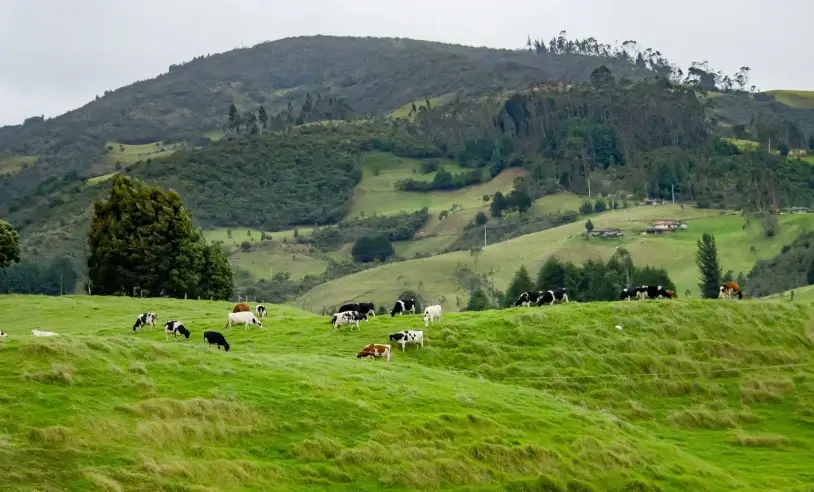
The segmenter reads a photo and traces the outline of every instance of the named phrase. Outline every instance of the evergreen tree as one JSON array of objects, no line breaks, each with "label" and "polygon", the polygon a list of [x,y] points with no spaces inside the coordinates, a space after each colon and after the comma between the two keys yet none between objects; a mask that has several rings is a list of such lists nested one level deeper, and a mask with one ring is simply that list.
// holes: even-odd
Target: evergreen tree
[{"label": "evergreen tree", "polygon": [[258,113],[258,118],[261,125],[264,130],[268,127],[268,123],[269,119],[265,109],[264,106],[260,106]]},{"label": "evergreen tree", "polygon": [[13,263],[20,263],[20,235],[14,230],[10,224],[0,219],[0,268],[5,268],[9,266]]},{"label": "evergreen tree", "polygon": [[511,306],[523,292],[532,291],[534,290],[534,285],[525,266],[521,265],[520,269],[515,274],[506,293],[505,302],[507,306]]},{"label": "evergreen tree", "polygon": [[198,295],[205,299],[211,298],[216,299],[228,299],[234,292],[234,284],[233,273],[229,264],[227,256],[220,247],[220,243],[206,245],[204,248],[204,263],[198,291]]},{"label": "evergreen tree", "polygon": [[587,233],[589,234],[594,230],[594,226],[590,219],[585,223],[585,228]]},{"label": "evergreen tree", "polygon": [[814,259],[812,259],[807,273],[807,281],[809,285],[814,285]]},{"label": "evergreen tree", "polygon": [[558,259],[553,256],[550,256],[541,267],[538,273],[536,288],[538,290],[546,290],[555,289],[561,287],[565,287],[565,269],[563,264]]},{"label": "evergreen tree", "polygon": [[814,134],[813,134],[809,136],[808,145],[810,150],[814,150]]},{"label": "evergreen tree", "polygon": [[704,233],[701,239],[697,241],[698,248],[696,258],[696,263],[699,269],[700,275],[700,283],[698,284],[703,298],[717,298],[721,283],[722,273],[714,235],[708,233]]},{"label": "evergreen tree", "polygon": [[465,309],[467,311],[482,311],[490,308],[489,301],[486,295],[482,290],[478,289],[479,290],[474,291],[471,296]]},{"label": "evergreen tree", "polygon": [[229,264],[212,252],[208,252],[201,230],[193,228],[190,218],[183,206],[179,195],[173,191],[165,192],[147,185],[136,179],[120,175],[114,176],[112,189],[108,200],[95,202],[92,222],[88,237],[89,254],[88,271],[92,293],[106,295],[118,293],[129,295],[141,293],[152,296],[166,295],[171,297],[200,296],[202,286],[213,298],[217,292],[219,297],[232,289],[231,276],[224,273]]},{"label": "evergreen tree", "polygon": [[240,117],[239,113],[234,103],[230,103],[229,112],[228,119],[229,117],[229,123],[228,128],[233,131],[238,132],[241,124]]}]

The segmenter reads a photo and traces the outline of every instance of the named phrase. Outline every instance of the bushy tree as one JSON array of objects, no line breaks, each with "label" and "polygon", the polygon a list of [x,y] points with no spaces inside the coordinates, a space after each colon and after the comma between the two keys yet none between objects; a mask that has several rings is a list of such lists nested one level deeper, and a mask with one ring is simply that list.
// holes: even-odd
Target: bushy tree
[{"label": "bushy tree", "polygon": [[0,268],[5,268],[9,266],[13,263],[20,263],[20,235],[14,230],[10,224],[0,219]]},{"label": "bushy tree", "polygon": [[379,235],[372,238],[369,236],[363,236],[356,241],[351,251],[352,256],[355,261],[364,263],[371,262],[376,260],[383,261],[395,254],[394,248],[385,235]]},{"label": "bushy tree", "polygon": [[223,298],[232,289],[231,276],[223,272],[231,267],[207,247],[200,229],[193,228],[191,220],[183,206],[179,195],[173,191],[165,192],[156,187],[151,187],[136,179],[116,174],[113,179],[112,189],[107,201],[95,201],[92,223],[88,236],[89,255],[88,273],[92,288],[90,293],[103,295],[118,294],[181,297],[187,295],[191,297],[206,294]]},{"label": "bushy tree", "polygon": [[511,306],[523,292],[534,290],[534,285],[525,266],[521,265],[519,269],[515,274],[506,292],[505,300],[506,306]]},{"label": "bushy tree", "polygon": [[697,243],[696,263],[699,269],[700,279],[699,287],[703,298],[717,298],[721,282],[722,273],[714,235],[709,233],[704,233]]},{"label": "bushy tree", "polygon": [[553,289],[565,286],[565,267],[558,259],[551,255],[544,263],[539,270],[536,284],[537,290],[546,290]]},{"label": "bushy tree", "polygon": [[489,309],[489,300],[485,293],[479,289],[474,291],[471,296],[465,309],[467,311],[481,311]]}]

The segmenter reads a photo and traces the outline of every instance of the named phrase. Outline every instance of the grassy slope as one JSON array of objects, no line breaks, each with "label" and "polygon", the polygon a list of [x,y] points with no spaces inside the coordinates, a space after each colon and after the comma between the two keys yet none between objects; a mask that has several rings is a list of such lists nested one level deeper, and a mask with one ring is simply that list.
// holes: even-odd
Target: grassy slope
[{"label": "grassy slope", "polygon": [[[676,284],[681,295],[688,289],[697,296],[697,270],[695,266],[696,241],[704,231],[715,233],[723,269],[747,273],[756,260],[776,255],[782,246],[790,242],[802,228],[814,224],[814,214],[781,215],[781,229],[777,236],[770,239],[762,238],[758,223],[744,229],[744,219],[738,215],[719,216],[717,212],[666,205],[662,206],[640,206],[614,212],[607,212],[590,217],[595,227],[619,227],[626,231],[626,237],[621,239],[585,239],[579,235],[585,228],[581,221],[488,246],[475,263],[469,252],[456,252],[428,258],[386,265],[323,284],[313,289],[297,300],[297,304],[320,313],[323,307],[353,300],[368,299],[389,304],[405,289],[414,289],[422,293],[428,302],[439,302],[448,310],[456,310],[465,305],[468,295],[456,282],[454,272],[458,264],[467,265],[482,273],[494,272],[495,285],[504,289],[522,263],[534,276],[545,259],[552,255],[579,263],[591,258],[608,258],[618,246],[629,250],[636,264],[665,267]],[[645,227],[655,219],[688,218],[689,228],[673,235],[657,236],[640,236],[633,231]]]},{"label": "grassy slope", "polygon": [[[352,355],[366,343],[386,340],[388,332],[421,325],[418,316],[377,317],[358,332],[332,333],[326,321],[286,307],[272,306],[265,328],[227,332],[233,350],[225,354],[202,344],[202,331],[220,328],[231,304],[160,299],[0,296],[0,306],[10,337],[0,343],[5,369],[0,374],[0,488],[24,491],[55,487],[66,490],[325,490],[435,489],[466,490],[565,490],[544,485],[571,483],[569,490],[801,490],[811,480],[809,452],[814,442],[812,411],[812,309],[773,302],[683,301],[584,304],[539,309],[446,315],[441,326],[428,329],[425,349],[394,353],[393,362],[356,360]],[[158,311],[160,320],[182,319],[192,331],[191,340],[165,344],[161,332],[131,332],[133,315],[147,309]],[[32,327],[60,332],[61,338],[35,339],[26,335]]]},{"label": "grassy slope", "polygon": [[0,159],[0,175],[9,175],[17,173],[22,169],[24,165],[29,165],[34,163],[38,160],[38,156],[13,155]]},{"label": "grassy slope", "polygon": [[[792,290],[794,291],[794,302],[814,302],[814,285],[810,285],[808,286],[800,287]],[[775,294],[765,297],[765,299],[772,299],[776,300],[781,298],[786,301],[790,301],[791,290],[783,292],[782,294]]]},{"label": "grassy slope", "polygon": [[777,101],[792,107],[806,109],[814,109],[814,91],[788,90],[775,90],[767,92],[773,95]]}]

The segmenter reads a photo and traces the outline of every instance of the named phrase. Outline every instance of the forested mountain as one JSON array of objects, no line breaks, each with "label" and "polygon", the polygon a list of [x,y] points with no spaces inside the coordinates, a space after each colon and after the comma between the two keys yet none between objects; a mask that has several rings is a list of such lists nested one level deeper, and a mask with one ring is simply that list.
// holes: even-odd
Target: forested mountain
[{"label": "forested mountain", "polygon": [[97,99],[78,109],[44,121],[39,117],[31,117],[21,126],[0,128],[0,154],[37,155],[38,162],[13,175],[0,175],[0,203],[33,189],[42,179],[76,170],[84,176],[91,163],[103,155],[107,141],[135,144],[156,142],[197,141],[205,132],[223,129],[227,121],[223,109],[233,102],[241,110],[262,105],[272,113],[285,109],[290,101],[300,106],[307,93],[320,93],[344,100],[356,116],[383,114],[413,100],[454,92],[477,95],[497,90],[518,88],[534,81],[575,82],[585,80],[592,70],[604,62],[620,73],[631,76],[639,70],[625,61],[568,54],[538,56],[527,52],[458,46],[441,43],[400,39],[313,36],[290,38],[209,56],[202,56],[185,63],[170,66],[166,74],[99,95]]}]

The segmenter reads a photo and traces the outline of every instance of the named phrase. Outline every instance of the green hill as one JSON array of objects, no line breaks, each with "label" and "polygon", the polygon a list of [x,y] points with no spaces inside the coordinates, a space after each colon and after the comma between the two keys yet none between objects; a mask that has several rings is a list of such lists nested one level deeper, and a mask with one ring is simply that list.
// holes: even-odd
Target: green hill
[{"label": "green hill", "polygon": [[[5,370],[0,373],[0,489],[23,490],[304,490],[329,487],[336,490],[711,490],[803,490],[811,484],[812,402],[811,308],[766,301],[725,302],[695,301],[575,304],[550,308],[445,315],[440,325],[428,328],[425,348],[394,352],[392,362],[354,359],[354,354],[367,343],[386,341],[389,332],[422,326],[418,316],[377,317],[354,332],[332,333],[327,318],[273,305],[263,327],[225,333],[232,347],[228,353],[203,345],[202,331],[221,328],[231,303],[129,298],[0,296],[6,337],[0,343]],[[167,343],[161,331],[131,332],[134,315],[147,309],[158,312],[160,321],[180,318],[192,331],[191,339]],[[31,328],[58,332],[59,338],[32,338]]]},{"label": "green hill", "polygon": [[[771,258],[795,238],[800,231],[814,226],[814,214],[781,215],[779,231],[774,237],[766,238],[758,223],[745,224],[745,218],[737,214],[721,215],[719,211],[665,205],[661,206],[640,206],[603,213],[589,217],[596,228],[621,228],[626,236],[620,239],[583,238],[584,220],[487,246],[480,255],[474,256],[467,250],[385,265],[319,285],[296,300],[296,305],[320,313],[324,307],[338,305],[344,302],[368,300],[389,305],[405,290],[418,292],[427,302],[440,303],[448,311],[460,310],[469,298],[468,286],[455,272],[463,265],[479,273],[486,274],[498,289],[504,290],[521,264],[535,275],[548,256],[554,255],[562,260],[581,263],[590,259],[608,259],[619,246],[629,251],[635,264],[665,268],[676,285],[680,296],[688,289],[693,297],[698,295],[698,271],[695,265],[696,241],[704,231],[715,234],[723,270],[746,274],[758,260]],[[688,223],[688,229],[661,236],[643,236],[637,233],[658,219],[683,219]]]}]

